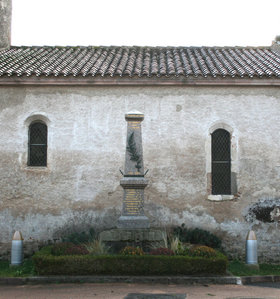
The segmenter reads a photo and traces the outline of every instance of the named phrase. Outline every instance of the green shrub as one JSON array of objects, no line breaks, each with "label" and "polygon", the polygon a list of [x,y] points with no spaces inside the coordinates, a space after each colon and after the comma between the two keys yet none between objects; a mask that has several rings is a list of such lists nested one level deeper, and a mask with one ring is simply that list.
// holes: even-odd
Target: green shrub
[{"label": "green shrub", "polygon": [[213,248],[220,249],[222,243],[220,238],[219,238],[215,235],[205,230],[197,228],[193,229],[187,229],[183,223],[181,226],[176,227],[173,231],[174,235],[177,235],[181,242],[185,242],[193,244],[199,244],[208,246]]},{"label": "green shrub", "polygon": [[225,274],[227,263],[227,258],[219,252],[215,258],[192,257],[184,256],[166,256],[144,255],[140,256],[122,255],[108,255],[104,256],[84,255],[55,256],[51,255],[51,247],[46,247],[36,253],[33,257],[35,268],[39,275],[92,275],[97,274],[101,275],[105,274],[110,275],[186,275],[209,274]]},{"label": "green shrub", "polygon": [[60,243],[54,244],[51,248],[51,254],[55,256],[58,256],[65,255],[65,251],[68,247],[73,245],[74,244],[67,242],[63,242],[65,243]]},{"label": "green shrub", "polygon": [[174,255],[174,251],[170,250],[172,249],[164,248],[159,248],[152,250],[150,253],[150,255],[166,255],[170,256]]},{"label": "green shrub", "polygon": [[79,245],[67,242],[63,243],[58,243],[53,245],[51,249],[51,254],[55,256],[70,255],[82,255],[89,254],[89,251],[83,245]]},{"label": "green shrub", "polygon": [[120,253],[123,255],[133,255],[131,256],[140,255],[144,255],[144,253],[142,249],[142,248],[139,247],[127,246],[126,247],[122,249]]},{"label": "green shrub", "polygon": [[190,250],[189,246],[185,245],[186,244],[181,243],[176,252],[176,255],[181,255],[186,256],[184,255],[189,255],[189,250]]},{"label": "green shrub", "polygon": [[188,255],[196,257],[203,257],[208,258],[215,257],[217,256],[217,252],[212,248],[207,246],[194,246],[188,250]]}]

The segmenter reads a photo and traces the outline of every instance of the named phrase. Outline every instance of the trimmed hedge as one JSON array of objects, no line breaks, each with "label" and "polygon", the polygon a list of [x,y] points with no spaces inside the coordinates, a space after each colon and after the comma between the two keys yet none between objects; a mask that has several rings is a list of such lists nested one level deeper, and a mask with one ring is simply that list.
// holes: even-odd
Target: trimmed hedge
[{"label": "trimmed hedge", "polygon": [[227,264],[227,260],[225,256],[219,253],[215,258],[192,257],[186,256],[155,256],[151,255],[135,256],[111,255],[101,256],[87,255],[51,256],[51,246],[44,248],[33,256],[36,271],[40,275],[112,275],[190,275],[213,274],[225,274]]}]

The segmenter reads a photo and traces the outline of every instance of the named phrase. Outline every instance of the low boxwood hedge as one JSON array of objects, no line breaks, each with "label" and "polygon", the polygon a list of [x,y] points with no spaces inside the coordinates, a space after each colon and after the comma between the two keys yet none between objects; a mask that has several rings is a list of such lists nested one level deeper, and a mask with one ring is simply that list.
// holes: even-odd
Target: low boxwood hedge
[{"label": "low boxwood hedge", "polygon": [[215,258],[191,257],[187,256],[161,256],[151,255],[135,256],[113,255],[100,256],[88,255],[77,255],[53,256],[51,253],[51,247],[46,247],[34,254],[33,259],[36,271],[40,275],[127,275],[190,275],[213,274],[226,274],[227,258],[223,255],[219,253]]}]

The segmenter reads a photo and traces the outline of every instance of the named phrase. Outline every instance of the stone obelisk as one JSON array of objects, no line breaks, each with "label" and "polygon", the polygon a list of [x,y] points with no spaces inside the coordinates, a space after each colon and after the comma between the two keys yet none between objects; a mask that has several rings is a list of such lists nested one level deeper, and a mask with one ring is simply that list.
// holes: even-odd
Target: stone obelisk
[{"label": "stone obelisk", "polygon": [[144,213],[144,190],[148,183],[148,181],[144,178],[144,174],[143,151],[142,146],[141,123],[144,119],[144,114],[137,111],[126,113],[125,118],[127,122],[127,138],[126,143],[125,166],[124,175],[119,184],[124,188],[123,200],[122,215],[118,220],[117,227],[125,229],[133,229],[148,228],[150,227],[149,220]]}]

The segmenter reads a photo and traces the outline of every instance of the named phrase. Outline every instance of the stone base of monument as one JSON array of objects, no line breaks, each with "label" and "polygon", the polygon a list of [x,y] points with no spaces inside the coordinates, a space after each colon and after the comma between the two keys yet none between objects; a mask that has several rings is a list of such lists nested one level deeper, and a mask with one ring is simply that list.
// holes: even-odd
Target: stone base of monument
[{"label": "stone base of monument", "polygon": [[150,225],[149,220],[146,216],[142,215],[144,216],[121,216],[118,220],[117,224],[117,228],[125,229],[129,228],[131,229],[135,229],[150,228]]},{"label": "stone base of monument", "polygon": [[110,251],[113,253],[119,253],[121,249],[127,246],[131,246],[138,247],[142,248],[145,252],[149,252],[151,249],[155,248],[164,247],[167,236],[165,230],[149,228],[143,229],[124,229],[116,228],[118,229],[113,229],[101,232],[100,235],[100,240],[110,247]]}]

